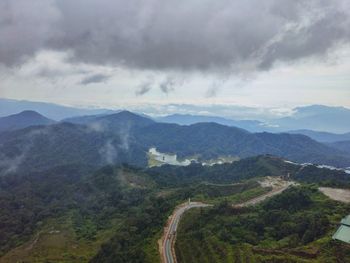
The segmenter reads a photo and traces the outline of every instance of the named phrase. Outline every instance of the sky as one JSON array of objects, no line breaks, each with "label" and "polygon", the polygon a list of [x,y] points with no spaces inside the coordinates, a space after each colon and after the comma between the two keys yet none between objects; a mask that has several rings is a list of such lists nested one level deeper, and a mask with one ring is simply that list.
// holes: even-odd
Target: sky
[{"label": "sky", "polygon": [[350,107],[350,2],[346,0],[215,0],[73,0],[0,0],[0,97],[60,103],[65,105],[116,108],[140,107],[146,105],[183,104],[206,105],[234,105],[252,107],[286,109],[302,105],[319,104]]}]

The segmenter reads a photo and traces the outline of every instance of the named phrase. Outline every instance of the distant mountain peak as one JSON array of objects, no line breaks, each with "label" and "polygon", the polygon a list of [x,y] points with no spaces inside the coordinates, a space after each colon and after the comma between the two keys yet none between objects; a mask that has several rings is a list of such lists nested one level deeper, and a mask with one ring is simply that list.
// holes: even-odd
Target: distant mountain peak
[{"label": "distant mountain peak", "polygon": [[146,116],[142,116],[136,113],[131,112],[131,111],[124,110],[119,112],[107,115],[102,116],[98,118],[98,120],[107,119],[111,120],[113,119],[120,120],[139,121],[144,122],[148,122],[153,123],[154,121],[150,118]]},{"label": "distant mountain peak", "polygon": [[0,118],[0,131],[7,131],[20,129],[36,125],[47,125],[52,124],[56,121],[49,119],[37,112],[32,110],[26,110],[19,113]]},{"label": "distant mountain peak", "polygon": [[33,110],[27,110],[23,111],[17,114],[9,115],[12,116],[17,116],[21,115],[31,117],[42,117],[46,118],[43,115]]},{"label": "distant mountain peak", "polygon": [[122,129],[136,127],[142,127],[155,123],[150,117],[142,115],[125,110],[117,112],[111,114],[93,115],[88,115],[79,117],[70,118],[63,121],[76,124],[91,125],[101,125],[101,127],[108,127],[115,131]]}]

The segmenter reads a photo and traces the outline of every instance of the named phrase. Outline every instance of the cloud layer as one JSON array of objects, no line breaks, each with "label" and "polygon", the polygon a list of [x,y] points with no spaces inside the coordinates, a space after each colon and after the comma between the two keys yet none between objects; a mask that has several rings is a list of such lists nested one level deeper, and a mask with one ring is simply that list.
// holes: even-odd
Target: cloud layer
[{"label": "cloud layer", "polygon": [[89,85],[89,84],[105,82],[110,78],[110,76],[103,74],[92,74],[94,75],[90,75],[82,79],[82,82],[81,80],[80,84],[85,85]]},{"label": "cloud layer", "polygon": [[[116,0],[1,0],[0,5],[0,63],[9,66],[14,66],[31,57],[40,50],[55,50],[72,53],[71,62],[121,66],[134,69],[215,72],[219,71],[238,72],[265,70],[270,68],[277,62],[289,62],[306,58],[323,57],[338,46],[350,41],[350,2],[346,0],[312,0],[308,1],[294,0],[243,0],[239,1],[223,0],[218,1],[206,0],[130,0],[126,1]],[[139,92],[147,92],[148,86]],[[164,92],[170,91],[167,87]]]}]

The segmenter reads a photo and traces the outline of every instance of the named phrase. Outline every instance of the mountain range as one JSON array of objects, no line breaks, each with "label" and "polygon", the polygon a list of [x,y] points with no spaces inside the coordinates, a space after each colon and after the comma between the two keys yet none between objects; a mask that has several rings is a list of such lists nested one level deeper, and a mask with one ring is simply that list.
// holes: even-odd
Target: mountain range
[{"label": "mountain range", "polygon": [[59,121],[63,119],[76,116],[101,114],[112,113],[115,111],[104,109],[98,109],[78,108],[65,106],[51,103],[37,102],[21,100],[17,100],[0,98],[0,117],[4,117],[10,115],[16,114],[28,110],[35,111],[47,117],[56,121]]},{"label": "mountain range", "polygon": [[[153,116],[154,120],[158,122],[173,123],[184,125],[188,125],[203,122],[213,122],[224,125],[237,127],[245,129],[251,132],[285,132],[298,130],[308,130],[338,134],[342,134],[350,132],[350,115],[350,109],[343,107],[335,107],[320,105],[316,105],[297,107],[288,111],[289,113],[284,113],[285,117],[275,113],[273,109],[263,109],[240,106],[209,105],[205,107],[196,105],[167,105],[170,109],[174,108],[183,114],[171,114],[164,117],[164,113],[169,112],[166,105],[161,107],[138,107],[134,111],[141,115],[145,113],[149,116]],[[13,100],[0,98],[0,117],[16,114],[26,110],[33,110],[47,117],[56,121],[61,121],[67,119],[74,119],[69,121],[73,122],[76,117],[86,116],[88,120],[93,115],[98,115],[102,116],[119,112],[119,110],[68,107],[56,104],[39,102]],[[325,139],[321,136],[322,141],[328,142],[327,138]],[[318,135],[312,138],[317,140]],[[85,123],[86,120],[79,119]],[[340,140],[347,140],[347,138],[343,138]],[[336,141],[332,139],[329,141]]]},{"label": "mountain range", "polygon": [[[200,123],[189,125],[182,125],[156,122],[149,118],[126,111],[103,116],[81,117],[85,123],[80,125],[79,117],[73,120],[77,123],[64,122],[48,125],[34,126],[0,133],[0,172],[13,173],[20,171],[41,171],[55,166],[77,164],[96,168],[107,164],[128,163],[143,167],[147,166],[147,153],[150,147],[156,147],[160,152],[176,153],[179,158],[195,157],[200,161],[225,156],[237,156],[241,158],[264,154],[271,154],[297,162],[307,162],[344,167],[350,166],[350,154],[343,150],[317,142],[304,135],[282,133],[278,134],[268,133],[252,133],[240,128],[226,126],[215,123]],[[24,116],[29,116],[25,113],[12,117],[22,121]]]},{"label": "mountain range", "polygon": [[216,116],[209,116],[185,114],[174,114],[156,118],[157,122],[174,123],[182,125],[188,125],[203,122],[213,122],[229,126],[233,126],[242,128],[252,132],[260,132],[264,131],[277,133],[280,132],[285,132],[303,134],[320,141],[325,142],[332,142],[342,140],[347,140],[350,136],[350,122],[345,121],[350,119],[350,109],[342,107],[332,107],[321,105],[311,105],[313,106],[300,107],[294,108],[290,116],[281,118],[264,119],[264,118],[253,120],[235,120],[228,118],[224,118]]},{"label": "mountain range", "polygon": [[181,125],[190,125],[198,123],[211,122],[223,125],[228,126],[238,127],[252,132],[263,131],[267,131],[265,130],[269,128],[265,126],[264,127],[264,123],[256,120],[235,120],[221,117],[213,116],[196,115],[186,114],[174,114],[156,118],[155,119],[156,121],[164,123],[173,123]]},{"label": "mountain range", "polygon": [[303,107],[298,107],[293,110],[293,114],[290,116],[270,121],[270,124],[278,127],[278,129],[283,131],[304,129],[311,130],[328,132],[333,133],[346,133],[350,131],[350,121],[348,121],[350,118],[350,109],[343,107],[332,107],[321,105],[313,105],[309,106]]}]

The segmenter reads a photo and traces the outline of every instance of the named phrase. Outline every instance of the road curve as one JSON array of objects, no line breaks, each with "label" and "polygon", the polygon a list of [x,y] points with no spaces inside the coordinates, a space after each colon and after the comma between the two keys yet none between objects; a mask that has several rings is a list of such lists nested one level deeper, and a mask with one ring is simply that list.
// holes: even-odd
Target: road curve
[{"label": "road curve", "polygon": [[[169,220],[168,226],[169,227],[165,228],[163,238],[161,242],[160,250],[162,263],[177,263],[174,247],[176,236],[177,227],[181,217],[186,211],[192,208],[205,207],[212,206],[199,202],[186,202],[176,208]],[[268,177],[269,182],[269,186],[273,189],[267,193],[261,195],[244,202],[237,204],[233,205],[233,207],[243,207],[247,206],[254,205],[263,201],[268,198],[281,193],[289,187],[297,184],[292,181],[285,181],[277,178]],[[262,181],[262,186],[264,186],[264,182],[266,185],[266,181]]]},{"label": "road curve", "polygon": [[193,208],[197,208],[210,206],[210,205],[198,202],[186,202],[178,207],[174,212],[170,219],[168,226],[165,230],[164,236],[163,237],[161,250],[162,256],[162,262],[165,263],[177,263],[176,256],[174,249],[174,245],[176,237],[176,233],[179,222],[182,215],[188,210]]}]

